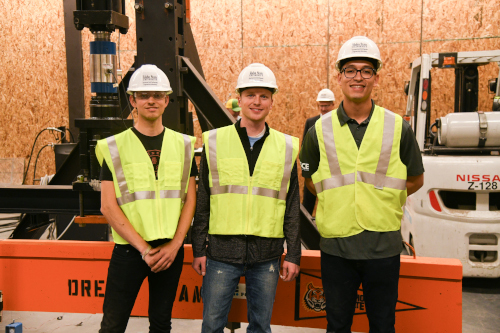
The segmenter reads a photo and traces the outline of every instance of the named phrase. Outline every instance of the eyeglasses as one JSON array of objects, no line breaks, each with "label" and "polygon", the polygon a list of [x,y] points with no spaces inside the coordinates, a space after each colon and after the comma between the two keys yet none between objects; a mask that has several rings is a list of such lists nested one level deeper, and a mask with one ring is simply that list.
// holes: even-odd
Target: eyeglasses
[{"label": "eyeglasses", "polygon": [[154,100],[159,100],[163,99],[168,95],[164,92],[137,92],[135,93],[134,94],[135,98],[141,100],[147,100],[151,98],[149,97],[153,97]]},{"label": "eyeglasses", "polygon": [[346,67],[348,68],[344,68],[341,72],[343,72],[345,77],[348,79],[352,79],[356,76],[359,71],[360,73],[362,78],[365,79],[370,79],[376,73],[375,69],[371,68],[364,68],[360,70],[350,67]]}]

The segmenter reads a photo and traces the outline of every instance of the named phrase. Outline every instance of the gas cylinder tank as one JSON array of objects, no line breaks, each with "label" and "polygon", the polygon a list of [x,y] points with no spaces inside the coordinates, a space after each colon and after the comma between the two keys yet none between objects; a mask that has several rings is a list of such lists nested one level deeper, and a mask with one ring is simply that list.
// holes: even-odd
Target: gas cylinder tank
[{"label": "gas cylinder tank", "polygon": [[[462,113],[452,113],[440,118],[438,122],[438,140],[440,145],[444,145],[451,148],[472,147],[478,147],[481,135],[480,126],[480,116],[478,112],[466,112]],[[496,147],[500,146],[500,112],[484,112],[483,123],[483,133],[484,131],[484,123],[488,124],[485,134],[486,140],[484,143],[484,147]]]}]

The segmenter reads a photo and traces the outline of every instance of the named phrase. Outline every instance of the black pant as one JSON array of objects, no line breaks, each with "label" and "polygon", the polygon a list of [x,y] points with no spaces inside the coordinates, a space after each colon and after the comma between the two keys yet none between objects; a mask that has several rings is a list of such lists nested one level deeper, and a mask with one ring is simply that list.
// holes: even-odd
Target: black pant
[{"label": "black pant", "polygon": [[[143,282],[147,276],[149,284],[149,310],[150,332],[171,332],[171,314],[183,265],[184,251],[183,247],[180,248],[175,260],[168,269],[154,274],[148,265],[143,261],[139,252],[130,245],[116,245],[114,248],[108,271],[103,310],[104,315],[101,324],[100,333],[120,333],[125,331],[133,307],[138,293]],[[148,242],[153,248],[169,241],[164,239]]]},{"label": "black pant", "polygon": [[309,213],[311,216],[313,213],[316,202],[316,196],[310,192],[304,183],[303,196],[303,203],[302,203],[304,207]]},{"label": "black pant", "polygon": [[358,260],[351,260],[327,254],[321,251],[321,263],[322,281],[326,302],[327,324],[327,332],[338,333],[350,333],[356,304],[358,287],[362,284],[363,294],[371,333],[394,333],[396,302],[397,304],[400,261],[400,255],[382,259]]}]

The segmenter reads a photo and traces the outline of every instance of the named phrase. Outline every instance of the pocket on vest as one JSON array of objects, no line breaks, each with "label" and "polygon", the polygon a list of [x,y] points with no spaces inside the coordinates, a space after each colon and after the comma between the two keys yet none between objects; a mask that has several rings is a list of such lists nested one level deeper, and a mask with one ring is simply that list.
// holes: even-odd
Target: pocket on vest
[{"label": "pocket on vest", "polygon": [[282,164],[274,162],[268,161],[263,161],[261,166],[259,175],[258,180],[258,184],[263,185],[276,189],[280,189],[281,181],[283,174],[283,168]]},{"label": "pocket on vest", "polygon": [[181,185],[182,171],[182,167],[181,162],[178,162],[168,161],[163,163],[162,163],[164,179],[164,185],[167,186],[179,186]]},{"label": "pocket on vest", "polygon": [[223,159],[220,159],[217,164],[219,173],[219,177],[220,185],[238,184],[244,182],[244,172],[245,164],[243,159],[239,158],[227,158]]},{"label": "pocket on vest", "polygon": [[128,188],[130,192],[135,192],[141,189],[146,189],[150,187],[150,182],[148,168],[149,167],[147,163],[133,163],[131,164],[125,165],[123,169]]}]

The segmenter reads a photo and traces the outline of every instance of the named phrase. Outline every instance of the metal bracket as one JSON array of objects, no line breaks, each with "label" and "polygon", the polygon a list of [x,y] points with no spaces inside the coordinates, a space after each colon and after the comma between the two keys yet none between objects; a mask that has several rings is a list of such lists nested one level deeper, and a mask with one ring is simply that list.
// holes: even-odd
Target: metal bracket
[{"label": "metal bracket", "polygon": [[479,123],[480,135],[478,145],[478,147],[485,147],[486,140],[487,140],[486,136],[488,125],[486,116],[483,111],[477,111],[477,112],[479,119]]}]

